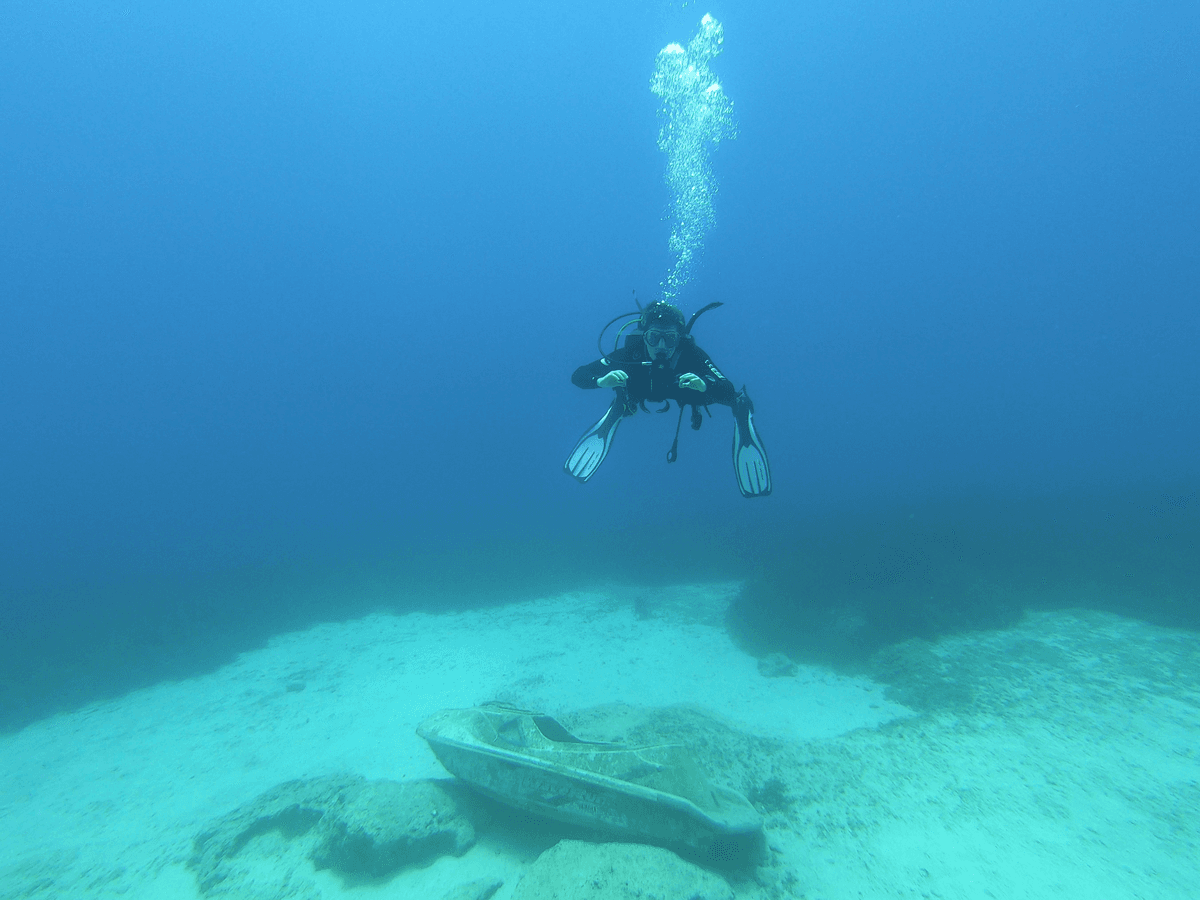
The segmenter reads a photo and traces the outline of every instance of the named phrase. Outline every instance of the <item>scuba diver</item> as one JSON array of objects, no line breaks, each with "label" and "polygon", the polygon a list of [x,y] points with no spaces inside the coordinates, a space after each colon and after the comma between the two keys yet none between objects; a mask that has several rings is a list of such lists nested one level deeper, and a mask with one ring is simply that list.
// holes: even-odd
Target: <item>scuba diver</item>
[{"label": "scuba diver", "polygon": [[[646,408],[646,401],[666,403],[658,412],[667,412],[673,399],[680,408],[674,443],[666,456],[669,463],[677,458],[678,437],[684,406],[692,406],[691,427],[698,431],[703,419],[698,409],[716,403],[731,407],[734,415],[733,458],[735,473],[743,497],[762,497],[771,493],[771,478],[766,451],[755,429],[753,419],[754,407],[744,388],[739,393],[689,334],[701,314],[722,304],[707,304],[686,321],[680,309],[665,301],[657,301],[641,309],[614,318],[602,329],[598,343],[602,358],[576,369],[571,382],[584,389],[613,387],[616,397],[603,417],[582,436],[566,462],[563,469],[581,482],[587,482],[604,460],[621,419]],[[626,336],[624,347],[616,347],[606,357],[601,343],[605,331],[619,319],[637,316],[636,330]],[[635,322],[630,320],[616,335],[619,344],[621,334]]]}]

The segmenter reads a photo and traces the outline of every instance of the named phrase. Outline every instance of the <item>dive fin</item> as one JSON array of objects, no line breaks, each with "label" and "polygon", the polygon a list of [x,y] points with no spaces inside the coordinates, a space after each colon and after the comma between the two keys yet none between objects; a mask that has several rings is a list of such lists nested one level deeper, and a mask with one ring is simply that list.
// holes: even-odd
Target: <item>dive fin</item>
[{"label": "dive fin", "polygon": [[735,425],[733,443],[733,460],[736,478],[742,495],[748,498],[766,496],[771,493],[772,483],[766,450],[754,427],[753,420],[754,405],[743,388],[736,398],[734,410]]},{"label": "dive fin", "polygon": [[604,461],[620,422],[626,410],[625,392],[622,388],[602,418],[583,434],[563,466],[564,470],[582,483],[586,483]]}]

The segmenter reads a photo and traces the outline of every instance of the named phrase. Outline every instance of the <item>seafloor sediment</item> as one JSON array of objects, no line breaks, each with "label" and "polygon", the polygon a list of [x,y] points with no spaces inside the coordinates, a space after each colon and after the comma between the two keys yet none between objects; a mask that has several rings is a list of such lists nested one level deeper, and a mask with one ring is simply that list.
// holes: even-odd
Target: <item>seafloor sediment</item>
[{"label": "seafloor sediment", "polygon": [[[892,646],[874,659],[874,682],[801,665],[795,674],[770,677],[736,649],[712,613],[736,588],[715,584],[655,593],[619,591],[575,594],[474,613],[371,617],[284,636],[219,671],[49,719],[0,739],[0,898],[228,896],[254,898],[518,897],[551,876],[547,853],[566,837],[555,856],[610,873],[547,888],[565,896],[623,898],[685,882],[705,896],[836,898],[1181,897],[1200,881],[1200,636],[1085,610],[1030,613],[1016,628]],[[699,874],[660,855],[611,845],[598,857],[587,835],[498,818],[477,820],[474,840],[438,857],[396,855],[394,871],[356,872],[326,865],[329,833],[249,820],[223,844],[196,842],[291,779],[385,779],[392,783],[444,776],[411,729],[432,708],[470,705],[495,697],[544,708],[584,738],[637,742],[684,741],[713,779],[744,793],[766,816],[766,851],[758,865]],[[197,877],[198,847],[220,847],[225,875],[216,881]],[[279,823],[309,821],[282,811]]]}]

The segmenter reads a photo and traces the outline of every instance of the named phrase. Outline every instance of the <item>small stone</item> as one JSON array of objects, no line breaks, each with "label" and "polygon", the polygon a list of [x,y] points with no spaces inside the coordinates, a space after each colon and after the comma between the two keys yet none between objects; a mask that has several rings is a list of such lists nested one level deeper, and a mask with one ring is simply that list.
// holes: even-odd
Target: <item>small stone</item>
[{"label": "small stone", "polygon": [[759,673],[765,677],[784,677],[795,676],[798,671],[798,666],[782,653],[774,652],[765,657],[759,659],[757,665]]}]

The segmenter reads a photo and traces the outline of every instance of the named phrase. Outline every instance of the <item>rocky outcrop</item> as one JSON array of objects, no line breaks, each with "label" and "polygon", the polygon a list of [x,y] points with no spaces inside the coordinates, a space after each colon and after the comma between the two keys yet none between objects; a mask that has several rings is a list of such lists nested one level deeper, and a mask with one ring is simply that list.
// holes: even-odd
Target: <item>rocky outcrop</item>
[{"label": "rocky outcrop", "polygon": [[461,855],[475,842],[475,827],[459,803],[461,789],[452,783],[428,781],[403,782],[370,781],[358,776],[337,776],[319,779],[291,781],[279,785],[220,819],[196,838],[190,863],[203,895],[274,896],[272,887],[263,884],[264,861],[289,857],[306,858],[318,869],[330,869],[346,876],[381,878],[408,866],[426,864],[443,855]]}]

